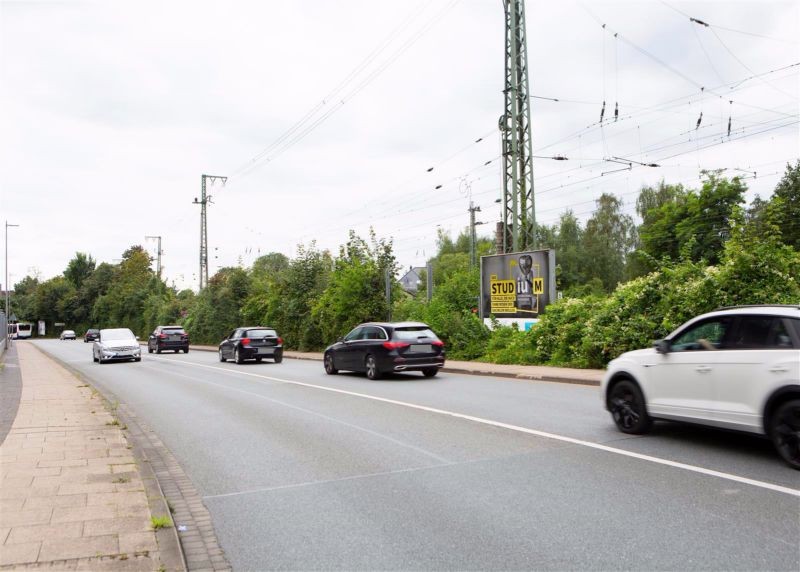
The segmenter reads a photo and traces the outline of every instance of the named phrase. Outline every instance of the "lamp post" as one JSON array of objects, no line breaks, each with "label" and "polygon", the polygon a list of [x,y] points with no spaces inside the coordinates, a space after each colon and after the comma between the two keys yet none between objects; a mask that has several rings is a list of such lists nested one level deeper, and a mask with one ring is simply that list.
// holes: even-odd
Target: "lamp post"
[{"label": "lamp post", "polygon": [[[9,296],[8,273],[8,227],[17,227],[20,225],[14,224],[9,224],[6,219],[5,224],[5,308],[6,320],[8,323],[9,315]],[[5,349],[8,349],[9,345],[8,328],[5,333]]]}]

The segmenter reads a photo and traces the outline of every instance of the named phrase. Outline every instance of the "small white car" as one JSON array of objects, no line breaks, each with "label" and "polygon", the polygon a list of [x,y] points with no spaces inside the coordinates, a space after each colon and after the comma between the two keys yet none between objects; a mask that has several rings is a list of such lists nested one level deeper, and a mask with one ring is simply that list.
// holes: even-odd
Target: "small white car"
[{"label": "small white car", "polygon": [[75,340],[76,338],[76,333],[72,330],[63,330],[59,336],[59,340]]},{"label": "small white car", "polygon": [[93,361],[101,364],[106,362],[118,360],[132,360],[137,362],[141,361],[141,350],[138,339],[129,328],[117,328],[115,329],[101,329],[97,338],[93,344]]},{"label": "small white car", "polygon": [[749,432],[768,436],[783,459],[795,469],[800,469],[800,306],[763,305],[726,308],[696,317],[681,326],[664,339],[655,342],[654,348],[626,352],[610,362],[601,386],[604,404],[619,429],[625,433],[639,434],[648,431],[654,419],[681,421]]}]

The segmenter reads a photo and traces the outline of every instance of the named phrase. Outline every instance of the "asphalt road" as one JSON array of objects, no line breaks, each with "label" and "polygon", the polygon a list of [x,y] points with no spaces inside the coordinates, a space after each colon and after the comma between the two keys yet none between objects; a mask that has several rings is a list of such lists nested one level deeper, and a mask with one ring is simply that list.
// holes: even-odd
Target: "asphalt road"
[{"label": "asphalt road", "polygon": [[659,422],[650,435],[627,437],[615,430],[595,387],[442,373],[432,380],[413,373],[375,382],[358,375],[325,376],[321,363],[286,359],[283,363],[222,364],[214,353],[144,355],[141,363],[93,364],[89,343],[44,341],[36,344],[83,372],[92,382],[132,408],[164,441],[205,499],[222,547],[235,570],[290,569],[538,569],[654,569],[799,570],[800,562],[800,473],[784,466],[765,439],[715,430]]}]

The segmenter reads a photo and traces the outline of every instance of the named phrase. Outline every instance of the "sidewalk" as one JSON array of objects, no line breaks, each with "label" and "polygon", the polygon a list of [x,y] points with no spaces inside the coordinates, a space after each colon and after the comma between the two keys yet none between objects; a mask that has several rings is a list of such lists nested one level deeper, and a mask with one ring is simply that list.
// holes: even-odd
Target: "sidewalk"
[{"label": "sidewalk", "polygon": [[[599,386],[605,370],[567,368],[544,366],[496,364],[484,362],[470,361],[457,361],[448,359],[442,371],[475,375],[485,375],[527,380],[544,381]],[[285,358],[323,361],[323,352],[303,352],[286,350],[283,354]],[[190,349],[196,351],[211,351],[216,352],[218,348],[214,346],[191,345]]]},{"label": "sidewalk", "polygon": [[[169,509],[148,464],[142,462],[126,438],[124,425],[116,418],[114,405],[108,406],[94,390],[29,343],[15,343],[12,351],[18,358],[22,384],[19,408],[7,436],[0,446],[0,569],[27,570],[184,570],[185,566],[175,530],[171,525],[154,531],[151,517],[164,517],[169,521]],[[12,355],[5,355],[4,368],[17,367]]]}]

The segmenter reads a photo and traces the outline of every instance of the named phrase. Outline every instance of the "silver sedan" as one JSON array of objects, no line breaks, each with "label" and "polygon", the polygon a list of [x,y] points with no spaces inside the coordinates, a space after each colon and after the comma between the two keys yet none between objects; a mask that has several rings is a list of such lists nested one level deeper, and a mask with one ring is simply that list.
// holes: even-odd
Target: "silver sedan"
[{"label": "silver sedan", "polygon": [[138,339],[129,328],[116,328],[114,329],[101,329],[98,338],[93,344],[93,361],[99,363],[103,363],[116,360],[126,360],[141,361],[141,350]]}]

